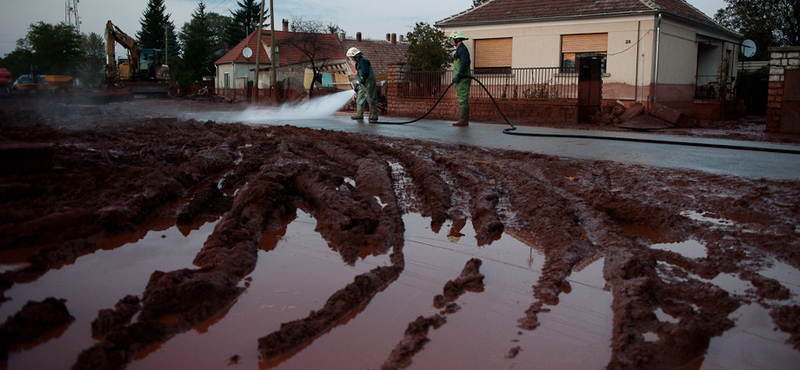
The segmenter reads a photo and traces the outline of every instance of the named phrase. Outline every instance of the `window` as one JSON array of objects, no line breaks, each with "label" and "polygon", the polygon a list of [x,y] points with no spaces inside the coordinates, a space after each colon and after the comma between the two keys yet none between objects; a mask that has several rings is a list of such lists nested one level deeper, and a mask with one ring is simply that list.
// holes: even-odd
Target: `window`
[{"label": "window", "polygon": [[224,83],[223,88],[229,88],[230,84],[230,74],[228,73],[224,73]]},{"label": "window", "polygon": [[475,52],[474,67],[475,73],[510,73],[512,57],[512,38],[501,38],[499,39],[481,39],[475,40]]},{"label": "window", "polygon": [[[585,53],[607,54],[608,33],[599,33],[597,34],[588,34],[562,35],[561,52],[561,73],[577,73],[577,55]],[[606,74],[606,64],[607,58],[604,56],[601,63],[602,73]]]}]

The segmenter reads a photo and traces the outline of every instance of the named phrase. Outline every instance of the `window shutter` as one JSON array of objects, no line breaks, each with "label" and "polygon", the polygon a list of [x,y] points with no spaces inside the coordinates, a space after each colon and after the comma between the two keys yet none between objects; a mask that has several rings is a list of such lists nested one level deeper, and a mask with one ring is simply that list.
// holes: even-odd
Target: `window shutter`
[{"label": "window shutter", "polygon": [[588,34],[566,35],[562,35],[562,53],[600,52],[604,52],[607,51],[607,47],[608,33],[601,33],[599,34]]},{"label": "window shutter", "polygon": [[475,51],[474,68],[488,68],[511,67],[512,53],[512,38],[504,38],[500,39],[487,39],[475,40]]}]

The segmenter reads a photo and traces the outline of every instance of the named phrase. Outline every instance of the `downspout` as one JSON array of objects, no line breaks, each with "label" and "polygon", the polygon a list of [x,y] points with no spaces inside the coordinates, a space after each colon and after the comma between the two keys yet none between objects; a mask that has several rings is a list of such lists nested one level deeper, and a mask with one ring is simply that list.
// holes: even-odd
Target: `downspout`
[{"label": "downspout", "polygon": [[659,79],[659,69],[660,47],[660,38],[662,17],[662,13],[660,11],[658,14],[657,28],[656,37],[655,60],[654,75],[654,82],[653,103],[657,104],[658,81]]},{"label": "downspout", "polygon": [[637,45],[635,62],[636,64],[635,79],[634,101],[637,101],[639,99],[638,90],[638,75],[639,69],[638,64],[640,56],[639,55],[640,50],[639,49],[640,45],[638,40],[642,39],[640,34],[641,30],[641,21],[639,21],[637,27],[637,40],[636,47]]}]

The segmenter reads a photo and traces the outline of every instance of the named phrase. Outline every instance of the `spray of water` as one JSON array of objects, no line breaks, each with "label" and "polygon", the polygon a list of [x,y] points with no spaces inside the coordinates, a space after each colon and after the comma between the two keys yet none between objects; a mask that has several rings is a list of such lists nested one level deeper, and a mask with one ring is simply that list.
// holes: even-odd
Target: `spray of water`
[{"label": "spray of water", "polygon": [[288,121],[322,119],[331,117],[337,111],[353,96],[353,91],[348,90],[298,103],[288,103],[278,107],[252,107],[240,112],[211,112],[192,114],[188,118],[193,118],[197,120],[213,120],[220,123],[227,123],[238,122],[256,124],[267,124]]}]

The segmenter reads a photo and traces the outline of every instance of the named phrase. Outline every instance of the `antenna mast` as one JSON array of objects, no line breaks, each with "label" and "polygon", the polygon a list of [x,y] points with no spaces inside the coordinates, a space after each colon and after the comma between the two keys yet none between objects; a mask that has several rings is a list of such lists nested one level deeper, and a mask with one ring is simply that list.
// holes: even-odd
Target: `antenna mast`
[{"label": "antenna mast", "polygon": [[78,11],[78,4],[80,0],[66,0],[65,9],[65,23],[74,27],[75,27],[76,31],[80,32],[80,25],[81,23]]}]

